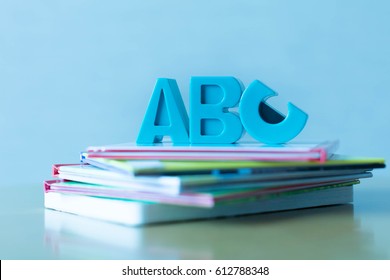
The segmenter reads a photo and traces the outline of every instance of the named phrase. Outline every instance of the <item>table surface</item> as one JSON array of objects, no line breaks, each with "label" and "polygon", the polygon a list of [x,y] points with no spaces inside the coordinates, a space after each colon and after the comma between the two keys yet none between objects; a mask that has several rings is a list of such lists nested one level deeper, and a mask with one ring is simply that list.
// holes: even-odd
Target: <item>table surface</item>
[{"label": "table surface", "polygon": [[390,259],[390,177],[386,177],[383,169],[381,176],[365,179],[354,188],[354,204],[343,205],[252,215],[231,218],[131,227],[108,223],[73,215],[44,209],[42,186],[0,187],[0,259]]}]

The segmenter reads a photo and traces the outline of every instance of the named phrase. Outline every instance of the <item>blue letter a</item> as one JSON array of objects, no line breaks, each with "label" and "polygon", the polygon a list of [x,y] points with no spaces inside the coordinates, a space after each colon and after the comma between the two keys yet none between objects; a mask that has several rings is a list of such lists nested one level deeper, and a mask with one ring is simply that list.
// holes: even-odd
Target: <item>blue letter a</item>
[{"label": "blue letter a", "polygon": [[188,117],[176,80],[164,78],[159,78],[157,81],[140,129],[137,140],[137,144],[151,144],[161,142],[164,136],[170,136],[173,143],[178,144],[189,144],[188,129]]}]

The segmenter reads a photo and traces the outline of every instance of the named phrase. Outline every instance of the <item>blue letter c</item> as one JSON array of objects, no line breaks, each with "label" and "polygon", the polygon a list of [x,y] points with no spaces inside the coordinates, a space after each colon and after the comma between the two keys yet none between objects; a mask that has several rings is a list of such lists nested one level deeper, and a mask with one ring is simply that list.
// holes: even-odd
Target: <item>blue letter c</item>
[{"label": "blue letter c", "polygon": [[261,102],[265,102],[266,99],[273,96],[277,96],[277,93],[256,79],[247,87],[242,96],[239,109],[241,120],[244,127],[252,137],[261,142],[269,144],[278,144],[288,142],[299,134],[303,129],[309,116],[303,111],[291,103],[288,103],[288,113],[284,120],[278,123],[272,124],[263,119],[259,111]]}]

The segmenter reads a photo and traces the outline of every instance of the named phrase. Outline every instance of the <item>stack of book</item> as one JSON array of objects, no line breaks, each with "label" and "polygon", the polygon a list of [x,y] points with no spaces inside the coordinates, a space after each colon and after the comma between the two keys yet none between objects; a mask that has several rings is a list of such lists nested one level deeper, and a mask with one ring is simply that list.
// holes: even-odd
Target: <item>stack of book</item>
[{"label": "stack of book", "polygon": [[223,217],[349,203],[353,201],[353,185],[358,184],[360,179],[372,177],[372,169],[385,167],[384,159],[351,157],[336,155],[337,141],[330,141],[319,144],[296,144],[292,143],[276,146],[269,146],[258,143],[242,143],[223,146],[177,146],[164,143],[148,146],[142,146],[130,144],[90,147],[81,154],[81,163],[69,164],[57,164],[53,166],[53,175],[57,179],[45,181],[45,207],[51,209],[123,224],[134,225],[162,222]]}]

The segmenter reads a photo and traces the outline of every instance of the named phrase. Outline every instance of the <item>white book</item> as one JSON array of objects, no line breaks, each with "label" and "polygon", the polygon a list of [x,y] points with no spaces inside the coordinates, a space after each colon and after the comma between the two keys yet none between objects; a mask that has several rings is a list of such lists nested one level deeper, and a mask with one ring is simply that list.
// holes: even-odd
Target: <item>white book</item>
[{"label": "white book", "polygon": [[277,195],[267,196],[253,200],[246,200],[245,202],[228,204],[221,204],[209,209],[153,203],[142,202],[131,200],[106,198],[83,195],[61,193],[57,192],[46,192],[44,195],[46,208],[111,222],[128,225],[140,225],[154,223],[201,219],[233,216],[295,209],[349,203],[353,201],[353,186],[348,186],[323,188],[295,191],[288,194],[284,193]]}]

